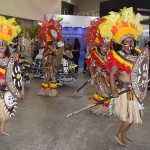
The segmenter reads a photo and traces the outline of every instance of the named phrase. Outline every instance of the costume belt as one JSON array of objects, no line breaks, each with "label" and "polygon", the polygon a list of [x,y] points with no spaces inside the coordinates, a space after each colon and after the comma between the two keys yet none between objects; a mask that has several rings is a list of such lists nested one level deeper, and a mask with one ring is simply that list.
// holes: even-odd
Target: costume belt
[{"label": "costume belt", "polygon": [[117,87],[120,89],[125,88],[123,89],[127,89],[131,87],[131,83],[125,82],[118,80],[117,81]]},{"label": "costume belt", "polygon": [[[131,87],[131,83],[125,82],[118,80],[117,81],[117,88],[122,89],[129,89]],[[134,100],[134,95],[133,90],[129,90],[131,91],[127,91],[126,94],[128,100],[130,101]]]},{"label": "costume belt", "polygon": [[0,91],[0,99],[3,99],[4,97],[4,92],[2,91]]}]

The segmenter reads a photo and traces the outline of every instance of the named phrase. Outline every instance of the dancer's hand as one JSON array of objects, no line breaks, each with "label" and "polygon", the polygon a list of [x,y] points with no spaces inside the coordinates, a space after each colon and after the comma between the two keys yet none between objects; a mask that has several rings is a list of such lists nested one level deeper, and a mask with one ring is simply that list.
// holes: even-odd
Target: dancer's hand
[{"label": "dancer's hand", "polygon": [[119,97],[119,95],[117,91],[116,90],[112,90],[112,97],[115,98]]},{"label": "dancer's hand", "polygon": [[1,79],[0,80],[0,85],[3,86],[1,85],[5,84],[5,80]]}]

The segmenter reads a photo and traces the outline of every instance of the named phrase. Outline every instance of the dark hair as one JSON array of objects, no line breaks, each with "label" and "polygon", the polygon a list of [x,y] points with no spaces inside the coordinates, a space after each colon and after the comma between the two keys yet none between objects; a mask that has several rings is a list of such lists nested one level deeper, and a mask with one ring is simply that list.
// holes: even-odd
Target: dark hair
[{"label": "dark hair", "polygon": [[16,48],[15,49],[20,45],[17,43],[13,45],[12,44],[12,48]]},{"label": "dark hair", "polygon": [[75,38],[74,41],[74,49],[80,49],[80,43],[78,39],[79,38]]},{"label": "dark hair", "polygon": [[53,41],[50,41],[46,44],[48,45],[52,45]]},{"label": "dark hair", "polygon": [[122,45],[114,42],[113,44],[113,48],[115,51],[119,51],[122,50]]},{"label": "dark hair", "polygon": [[97,46],[97,49],[99,53],[100,51],[100,46]]},{"label": "dark hair", "polygon": [[11,54],[8,46],[6,46],[6,48],[5,55],[9,58]]},{"label": "dark hair", "polygon": [[150,41],[146,43],[145,46],[147,46],[147,44],[150,49]]}]

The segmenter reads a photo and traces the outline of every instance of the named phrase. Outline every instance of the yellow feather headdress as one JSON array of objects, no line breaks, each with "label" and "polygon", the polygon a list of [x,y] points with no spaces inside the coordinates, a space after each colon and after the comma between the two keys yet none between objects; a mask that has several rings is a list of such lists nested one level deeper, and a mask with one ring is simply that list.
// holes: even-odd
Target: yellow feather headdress
[{"label": "yellow feather headdress", "polygon": [[4,40],[9,44],[13,43],[11,42],[13,39],[14,38],[21,32],[21,29],[19,25],[18,26],[15,20],[15,18],[12,18],[7,20],[4,16],[0,16],[0,40]]},{"label": "yellow feather headdress", "polygon": [[101,28],[102,36],[108,36],[108,38],[113,39],[116,43],[121,44],[123,40],[127,37],[134,37],[132,38],[137,39],[140,34],[142,34],[143,29],[141,24],[140,21],[142,17],[141,16],[139,13],[135,15],[132,7],[128,8],[124,7],[125,8],[121,9],[120,13],[112,12],[110,12],[108,16],[105,16],[103,17],[107,19],[106,22],[102,23],[99,28]]},{"label": "yellow feather headdress", "polygon": [[109,42],[110,41],[113,39],[113,35],[111,31],[112,26],[115,25],[116,22],[120,16],[120,14],[115,12],[111,11],[108,16],[104,16],[103,18],[107,19],[102,23],[99,25],[99,30],[102,37],[103,38],[107,38]]}]

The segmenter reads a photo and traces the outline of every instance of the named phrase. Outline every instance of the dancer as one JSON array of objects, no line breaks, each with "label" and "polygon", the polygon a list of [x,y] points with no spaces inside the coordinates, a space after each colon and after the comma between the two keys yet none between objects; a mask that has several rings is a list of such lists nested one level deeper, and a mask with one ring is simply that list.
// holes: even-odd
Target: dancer
[{"label": "dancer", "polygon": [[14,24],[16,24],[16,23],[14,18],[6,20],[5,17],[1,16],[0,17],[0,135],[9,135],[5,130],[5,128],[8,118],[15,114],[14,113],[16,106],[17,102],[15,101],[18,99],[22,99],[24,96],[24,90],[22,81],[21,74],[19,67],[17,63],[16,54],[10,54],[9,48],[8,45],[13,42],[10,41],[17,36],[20,32],[21,30],[19,26]]},{"label": "dancer", "polygon": [[44,81],[41,85],[41,89],[39,93],[39,95],[46,95],[52,97],[57,95],[57,91],[56,74],[56,70],[54,65],[53,64],[54,59],[57,57],[57,52],[56,45],[61,42],[63,41],[62,36],[62,28],[58,20],[54,20],[53,16],[48,22],[48,19],[45,17],[44,19],[46,20],[39,22],[42,26],[40,28],[38,33],[39,39],[40,43],[41,41],[41,46],[44,42],[46,46],[43,56],[42,60],[43,64],[43,68],[45,71],[45,77]]},{"label": "dancer", "polygon": [[[90,65],[89,68],[91,75],[91,77],[95,84],[96,88],[96,93],[93,94],[93,100],[97,102],[102,100],[110,95],[109,78],[108,74],[105,69],[105,65],[107,62],[107,52],[109,49],[109,45],[108,43],[104,43],[100,46],[101,47],[96,49],[98,50],[92,51],[90,55],[92,60]],[[108,107],[109,105],[110,100],[107,101],[106,101],[101,105],[97,106],[93,108],[92,109],[93,113],[105,115],[109,115]],[[93,71],[93,66],[96,66],[95,71]]]},{"label": "dancer", "polygon": [[[109,52],[108,57],[108,64],[107,69],[110,73],[110,77],[111,93],[114,98],[110,103],[114,105],[110,105],[111,111],[116,115],[122,120],[122,123],[117,134],[116,133],[115,139],[120,143],[118,144],[123,145],[127,146],[129,144],[133,143],[133,141],[127,137],[127,132],[133,122],[138,124],[143,122],[142,121],[141,117],[143,106],[144,105],[139,104],[132,90],[130,90],[131,88],[131,81],[130,77],[133,65],[136,60],[138,55],[140,54],[140,50],[135,48],[135,41],[137,38],[142,32],[142,27],[140,23],[140,18],[141,18],[140,14],[135,15],[133,11],[133,10],[132,6],[131,8],[124,8],[119,12],[121,13],[111,12],[107,17],[106,15],[107,20],[102,26],[106,28],[106,26],[108,30],[112,32],[114,41],[119,44],[122,45],[122,49],[119,50],[121,51],[115,51],[113,50]],[[123,91],[125,89],[129,89],[130,91],[125,93],[121,95],[118,94],[119,91]]]},{"label": "dancer", "polygon": [[[88,63],[92,81],[94,81],[96,89],[96,93],[93,94],[93,99],[95,102],[102,101],[103,101],[104,98],[109,96],[110,94],[109,82],[109,78],[107,73],[105,70],[105,65],[107,61],[107,53],[110,48],[110,43],[106,38],[102,38],[101,33],[100,35],[99,25],[106,20],[102,18],[98,18],[95,22],[93,22],[91,26],[87,28],[86,33],[86,40],[88,44],[89,45],[94,46],[90,51],[90,53]],[[95,107],[91,109],[93,113],[105,115],[108,115],[108,108],[110,99],[109,101],[106,101],[101,105]]]}]

